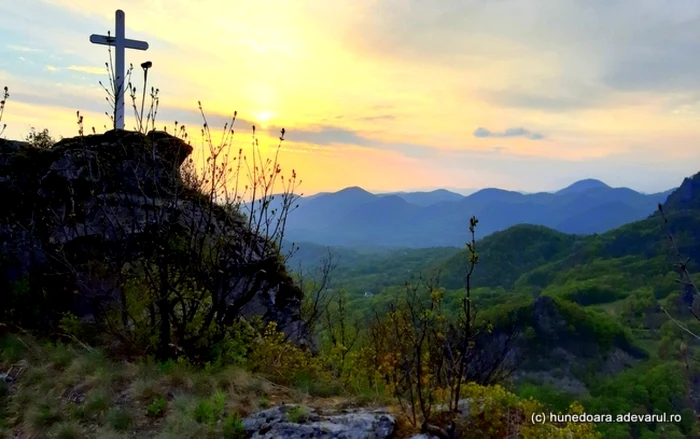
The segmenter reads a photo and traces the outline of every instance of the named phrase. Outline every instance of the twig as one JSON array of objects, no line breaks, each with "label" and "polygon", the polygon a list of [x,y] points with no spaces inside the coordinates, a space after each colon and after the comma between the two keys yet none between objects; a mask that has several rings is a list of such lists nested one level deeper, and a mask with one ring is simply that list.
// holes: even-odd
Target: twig
[{"label": "twig", "polygon": [[690,330],[674,318],[666,311],[664,307],[660,306],[661,310],[680,328],[685,331],[693,337],[699,340],[700,340],[700,336],[697,335]]},{"label": "twig", "polygon": [[94,348],[91,347],[85,343],[81,341],[76,337],[74,335],[63,333],[59,334],[62,336],[70,339],[77,343],[87,351],[90,352],[94,352]]}]

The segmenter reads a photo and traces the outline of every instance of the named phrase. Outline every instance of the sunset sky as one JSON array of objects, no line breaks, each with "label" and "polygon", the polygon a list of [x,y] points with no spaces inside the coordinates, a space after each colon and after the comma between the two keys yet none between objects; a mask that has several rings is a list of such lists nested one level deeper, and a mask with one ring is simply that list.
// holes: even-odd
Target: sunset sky
[{"label": "sunset sky", "polygon": [[[294,168],[303,180],[301,191],[305,194],[357,186],[373,191],[495,187],[526,191],[555,190],[583,178],[598,178],[609,184],[653,193],[679,185],[683,178],[700,171],[700,3],[696,0],[441,0],[189,0],[112,1],[78,0],[26,0],[0,3],[0,86],[8,85],[11,94],[3,118],[8,138],[23,139],[32,126],[66,138],[77,134],[76,109],[85,115],[85,125],[103,131],[109,107],[98,81],[106,82],[107,47],[89,44],[89,34],[113,32],[115,9],[126,12],[127,38],[145,40],[151,45],[147,52],[127,50],[127,63],[154,62],[148,81],[160,89],[161,103],[157,126],[186,123],[194,134],[201,123],[196,102],[201,100],[212,126],[222,126],[235,109],[239,113],[236,136],[242,147],[249,144],[252,123],[263,129],[262,145],[269,147],[282,126],[287,132],[282,159],[284,168]],[[127,128],[134,127],[132,107],[127,99]],[[134,80],[141,85],[141,71],[135,71]]]}]

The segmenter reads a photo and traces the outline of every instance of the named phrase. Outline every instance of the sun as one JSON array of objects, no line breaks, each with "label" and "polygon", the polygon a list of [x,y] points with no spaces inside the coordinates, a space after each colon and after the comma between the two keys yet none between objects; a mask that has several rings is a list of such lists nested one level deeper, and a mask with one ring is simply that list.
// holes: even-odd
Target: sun
[{"label": "sun", "polygon": [[270,111],[262,111],[257,114],[258,123],[262,126],[265,126],[272,118],[275,115]]}]

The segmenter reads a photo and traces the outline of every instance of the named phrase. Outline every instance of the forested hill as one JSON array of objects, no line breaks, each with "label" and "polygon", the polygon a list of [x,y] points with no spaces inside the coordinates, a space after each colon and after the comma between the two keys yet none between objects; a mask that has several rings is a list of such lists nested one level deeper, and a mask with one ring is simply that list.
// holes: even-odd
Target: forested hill
[{"label": "forested hill", "polygon": [[[544,287],[552,282],[555,276],[566,277],[563,271],[579,268],[602,261],[624,258],[623,264],[633,271],[644,265],[645,276],[667,272],[675,261],[676,255],[668,239],[669,231],[673,234],[680,253],[695,262],[700,258],[700,172],[692,177],[685,179],[682,185],[668,197],[662,208],[669,224],[665,225],[659,212],[655,212],[647,218],[627,224],[605,233],[586,236],[564,234],[542,226],[520,225],[493,234],[479,241],[478,248],[482,262],[474,276],[475,285],[480,286],[511,288],[521,275],[525,275],[519,285]],[[467,251],[462,251],[443,264],[432,268],[442,270],[443,286],[459,289],[463,283],[463,269]]]},{"label": "forested hill", "polygon": [[[490,235],[475,242],[479,260],[471,280],[472,296],[482,325],[491,325],[493,332],[481,339],[482,353],[477,362],[497,356],[510,342],[510,355],[520,360],[513,384],[522,397],[532,396],[562,410],[573,400],[580,400],[588,411],[602,413],[651,413],[659,409],[683,414],[683,422],[676,425],[599,425],[605,438],[641,438],[694,437],[694,414],[700,409],[700,374],[700,343],[687,332],[700,333],[700,322],[693,317],[688,305],[699,315],[698,304],[678,283],[679,273],[673,264],[690,257],[689,271],[696,278],[700,256],[700,173],[685,180],[662,205],[662,211],[604,233],[586,236],[566,234],[543,226],[520,224]],[[348,249],[331,249],[341,260],[353,254],[352,264],[339,264],[333,276],[333,285],[347,291],[351,308],[366,316],[383,309],[396,297],[407,292],[404,282],[420,283],[419,278],[437,274],[444,293],[444,307],[451,312],[457,310],[464,293],[464,278],[468,252],[452,248],[432,248],[421,250],[395,249],[373,254],[366,248],[361,256]],[[507,341],[514,332],[521,335],[512,342]],[[669,239],[669,232],[674,237],[675,247]]]}]

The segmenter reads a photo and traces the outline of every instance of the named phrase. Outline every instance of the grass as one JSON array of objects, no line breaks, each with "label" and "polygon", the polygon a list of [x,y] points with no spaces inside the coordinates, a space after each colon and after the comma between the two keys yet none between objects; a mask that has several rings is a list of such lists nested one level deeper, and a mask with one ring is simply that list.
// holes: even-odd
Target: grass
[{"label": "grass", "polygon": [[222,431],[224,439],[240,439],[245,438],[246,433],[243,424],[242,419],[236,415],[230,414],[225,420],[222,427]]},{"label": "grass", "polygon": [[194,418],[198,423],[214,425],[224,413],[228,395],[218,389],[210,398],[202,399],[195,405],[193,414]]},{"label": "grass", "polygon": [[58,424],[53,428],[51,430],[50,437],[54,439],[80,439],[84,437],[82,429],[79,425],[73,422],[64,422],[59,424]]},{"label": "grass", "polygon": [[[119,363],[96,351],[90,351],[65,344],[42,344],[28,336],[10,335],[0,339],[0,370],[5,371],[13,364],[23,363],[21,372],[10,386],[0,380],[0,437],[33,437],[103,439],[125,439],[129,437],[151,437],[161,439],[219,437],[234,439],[245,437],[242,419],[252,412],[288,401],[312,402],[310,382],[302,382],[299,389],[283,387],[236,367],[194,369],[182,363],[172,362],[157,364],[152,362],[132,363]],[[305,412],[299,411],[300,420]],[[328,390],[316,393],[326,394]]]},{"label": "grass", "polygon": [[104,389],[96,389],[87,394],[83,408],[84,413],[89,417],[97,417],[102,415],[106,412],[110,405],[109,396]]},{"label": "grass", "polygon": [[28,411],[26,421],[30,430],[39,432],[44,431],[62,420],[61,414],[57,408],[46,402],[35,403]]},{"label": "grass", "polygon": [[237,439],[246,437],[243,421],[244,417],[256,411],[291,402],[286,415],[291,422],[303,422],[308,416],[308,407],[318,409],[392,405],[387,397],[370,392],[350,391],[344,392],[328,380],[315,380],[304,374],[297,376],[291,387],[282,386],[239,367],[213,367],[195,368],[181,362],[156,363],[148,360],[136,363],[117,362],[97,350],[87,351],[79,346],[40,343],[28,336],[10,335],[0,339],[0,370],[4,371],[14,364],[22,364],[21,372],[10,386],[0,384],[0,439],[15,437],[105,439],[125,439],[133,437],[147,437],[160,439],[215,438]]},{"label": "grass", "polygon": [[297,405],[289,409],[286,413],[287,418],[289,422],[294,423],[299,423],[303,422],[306,417],[307,413],[306,407]]},{"label": "grass", "polygon": [[114,407],[108,410],[105,416],[105,420],[106,424],[110,426],[114,430],[120,432],[125,432],[132,426],[133,422],[133,417],[131,413],[128,409]]},{"label": "grass", "polygon": [[150,404],[148,405],[147,409],[147,413],[149,417],[156,418],[163,416],[167,408],[167,401],[165,398],[159,397]]}]

